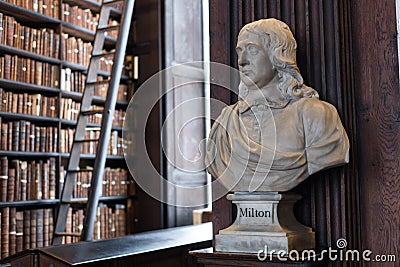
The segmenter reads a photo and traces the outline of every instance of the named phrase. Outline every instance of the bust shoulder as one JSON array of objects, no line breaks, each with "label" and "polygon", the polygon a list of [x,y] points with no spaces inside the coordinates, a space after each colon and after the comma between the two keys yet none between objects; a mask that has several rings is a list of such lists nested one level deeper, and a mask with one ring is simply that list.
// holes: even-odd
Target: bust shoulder
[{"label": "bust shoulder", "polygon": [[303,110],[303,113],[306,115],[312,114],[316,112],[320,112],[324,113],[325,112],[336,111],[336,108],[331,104],[322,100],[315,98],[301,98],[294,102],[293,104],[298,106],[299,109]]},{"label": "bust shoulder", "polygon": [[303,122],[308,125],[315,123],[321,123],[325,124],[330,122],[335,121],[338,115],[336,108],[331,104],[321,100],[313,98],[301,98],[293,103],[298,111],[299,114],[302,114]]}]

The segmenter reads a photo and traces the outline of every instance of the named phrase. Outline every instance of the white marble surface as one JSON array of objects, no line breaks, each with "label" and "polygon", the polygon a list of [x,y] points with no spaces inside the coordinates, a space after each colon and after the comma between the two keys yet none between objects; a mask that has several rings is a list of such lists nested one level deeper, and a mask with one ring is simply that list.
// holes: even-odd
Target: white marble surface
[{"label": "white marble surface", "polygon": [[315,245],[315,235],[311,228],[304,226],[297,221],[293,213],[293,206],[300,196],[295,194],[261,193],[256,194],[252,193],[236,193],[227,195],[227,198],[237,205],[237,216],[235,221],[232,225],[225,229],[221,230],[215,238],[215,250],[222,252],[256,253],[267,246],[269,251],[273,251],[276,253],[283,251],[288,254],[290,250],[295,249],[299,251],[306,249],[312,249]]}]

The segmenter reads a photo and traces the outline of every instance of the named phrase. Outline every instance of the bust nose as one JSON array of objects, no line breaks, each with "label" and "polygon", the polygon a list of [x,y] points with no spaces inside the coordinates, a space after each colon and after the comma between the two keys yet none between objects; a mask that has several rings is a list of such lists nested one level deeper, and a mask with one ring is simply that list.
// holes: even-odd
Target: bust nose
[{"label": "bust nose", "polygon": [[249,63],[248,57],[247,56],[246,51],[241,51],[243,52],[238,53],[238,65],[243,67],[244,66],[248,65]]}]

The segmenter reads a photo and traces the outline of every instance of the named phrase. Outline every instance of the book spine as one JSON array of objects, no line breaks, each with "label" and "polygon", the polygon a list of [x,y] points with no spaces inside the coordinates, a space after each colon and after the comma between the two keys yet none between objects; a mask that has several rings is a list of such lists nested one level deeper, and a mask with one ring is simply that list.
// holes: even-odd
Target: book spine
[{"label": "book spine", "polygon": [[43,209],[39,209],[37,210],[36,211],[37,216],[36,233],[36,244],[38,248],[43,247],[43,240],[44,242],[43,235],[44,224],[43,219]]},{"label": "book spine", "polygon": [[31,226],[30,225],[30,217],[31,211],[29,210],[24,210],[23,213],[23,248],[24,250],[29,249],[31,244],[30,237],[31,235],[30,230]]},{"label": "book spine", "polygon": [[1,126],[1,149],[4,150],[8,150],[8,144],[7,146],[8,138],[8,124],[6,123],[2,123]]},{"label": "book spine", "polygon": [[44,209],[43,212],[43,246],[46,247],[50,245],[49,230],[49,224],[50,210],[48,209]]},{"label": "book spine", "polygon": [[46,132],[46,128],[44,127],[40,127],[40,150],[38,151],[46,151],[46,143],[47,139]]},{"label": "book spine", "polygon": [[[69,208],[67,216],[66,227],[66,232],[72,232],[72,208]],[[65,244],[67,244],[71,243],[71,236],[67,236],[63,239],[65,240]]]},{"label": "book spine", "polygon": [[18,160],[12,160],[11,163],[11,168],[15,171],[14,178],[14,201],[19,201],[21,197],[20,182],[21,177],[20,176],[20,161]]},{"label": "book spine", "polygon": [[19,252],[23,250],[24,248],[24,213],[23,211],[20,211],[16,212],[16,252]]},{"label": "book spine", "polygon": [[17,113],[18,113],[22,114],[23,112],[23,106],[24,106],[23,102],[24,104],[23,99],[23,94],[17,94],[18,101],[16,105],[17,105]]},{"label": "book spine", "polygon": [[56,165],[55,158],[50,158],[50,168],[49,185],[49,198],[51,199],[55,199],[56,197]]},{"label": "book spine", "polygon": [[51,209],[47,209],[49,210],[48,215],[49,213],[49,242],[51,242],[53,238],[54,227],[54,223],[53,212]]},{"label": "book spine", "polygon": [[13,46],[14,34],[14,23],[15,19],[12,17],[7,16],[6,19],[6,28],[7,32],[6,39],[6,45],[11,46]]},{"label": "book spine", "polygon": [[7,201],[8,183],[8,161],[7,157],[4,157],[0,159],[1,165],[1,175],[0,173],[1,181],[0,179],[1,185],[1,201],[3,202]]},{"label": "book spine", "polygon": [[42,199],[42,166],[43,162],[40,160],[39,162],[35,163],[35,198],[33,199],[40,200]]},{"label": "book spine", "polygon": [[37,246],[37,241],[36,243],[37,237],[37,211],[35,210],[31,210],[30,213],[30,247],[32,248],[36,248]]},{"label": "book spine", "polygon": [[9,238],[9,251],[10,255],[12,255],[16,253],[16,208],[10,208],[10,220],[9,225],[10,223],[9,233],[10,237]]},{"label": "book spine", "polygon": [[[4,88],[0,88],[0,111],[5,111],[3,107],[3,105],[5,105],[6,103],[3,104],[3,96],[7,93],[2,89]],[[0,26],[1,28],[1,24]],[[1,69],[0,71],[1,73]]]},{"label": "book spine", "polygon": [[10,212],[10,208],[6,207],[7,208],[1,208],[1,258],[4,258],[9,256],[9,224]]},{"label": "book spine", "polygon": [[28,178],[27,173],[28,168],[27,167],[27,163],[26,161],[22,161],[20,164],[21,178],[20,182],[21,192],[21,199],[22,201],[26,201],[27,199]]},{"label": "book spine", "polygon": [[[22,120],[20,121],[19,136],[19,150],[22,151],[26,151],[26,121]],[[19,102],[22,103],[24,102]],[[22,106],[21,104],[20,106]]]},{"label": "book spine", "polygon": [[18,106],[22,106],[20,105],[18,105],[18,95],[16,94],[10,93],[11,99],[11,103],[8,104],[11,106],[11,110],[8,110],[13,113],[18,113]]},{"label": "book spine", "polygon": [[35,147],[34,151],[36,152],[40,152],[40,148],[41,134],[40,127],[36,127],[35,125],[35,131],[34,138],[35,142],[34,140]]},{"label": "book spine", "polygon": [[7,194],[7,201],[10,202],[15,201],[14,197],[15,179],[15,169],[11,168],[8,171],[8,177]]},{"label": "book spine", "polygon": [[11,56],[7,54],[5,54],[4,57],[4,79],[9,79],[10,81],[11,77]]},{"label": "book spine", "polygon": [[41,174],[42,180],[42,199],[49,199],[49,162],[43,162],[42,169],[42,176]]},{"label": "book spine", "polygon": [[7,150],[8,150],[12,151],[13,145],[13,122],[8,122],[8,132],[7,137],[8,135],[7,147],[8,145]]},{"label": "book spine", "polygon": [[31,161],[29,165],[30,173],[30,193],[30,200],[37,200],[37,189],[36,170],[36,163],[35,161]]},{"label": "book spine", "polygon": [[4,44],[5,43],[4,40],[4,27],[5,29],[4,23],[4,19],[5,15],[2,15],[4,14],[0,12],[0,26],[2,30],[0,32],[0,44]]}]

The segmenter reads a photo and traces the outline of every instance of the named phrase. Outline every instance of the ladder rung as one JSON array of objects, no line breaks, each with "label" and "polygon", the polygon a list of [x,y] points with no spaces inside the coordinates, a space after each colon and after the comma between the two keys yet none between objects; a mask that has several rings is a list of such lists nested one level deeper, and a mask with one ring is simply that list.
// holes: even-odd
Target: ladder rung
[{"label": "ladder rung", "polygon": [[99,27],[97,30],[97,31],[102,32],[107,32],[117,30],[119,29],[120,25],[110,25],[103,27]]},{"label": "ladder rung", "polygon": [[115,54],[115,51],[112,51],[106,52],[103,51],[99,53],[93,53],[92,58],[107,57],[111,56]]},{"label": "ladder rung", "polygon": [[107,84],[111,81],[108,79],[107,80],[103,80],[92,82],[86,82],[86,85],[89,86],[94,85],[94,86],[103,84]]},{"label": "ladder rung", "polygon": [[93,169],[81,169],[77,170],[67,170],[67,172],[72,173],[76,173],[89,172],[93,172]]},{"label": "ladder rung", "polygon": [[86,110],[79,112],[83,115],[91,115],[98,114],[102,114],[104,110],[102,109],[93,109],[91,110]]},{"label": "ladder rung", "polygon": [[98,139],[78,139],[73,141],[80,143],[91,142],[95,142],[100,140]]},{"label": "ladder rung", "polygon": [[107,5],[105,6],[110,5],[114,5],[114,4],[122,2],[124,0],[108,0],[110,1],[105,1],[104,0],[103,5]]},{"label": "ladder rung", "polygon": [[58,236],[69,236],[80,237],[81,235],[81,233],[78,233],[74,232],[76,233],[64,232],[55,232],[54,234]]},{"label": "ladder rung", "polygon": [[77,204],[86,205],[88,201],[87,199],[71,199],[69,200],[62,200],[61,202],[64,204],[68,204],[72,205],[73,204]]}]

